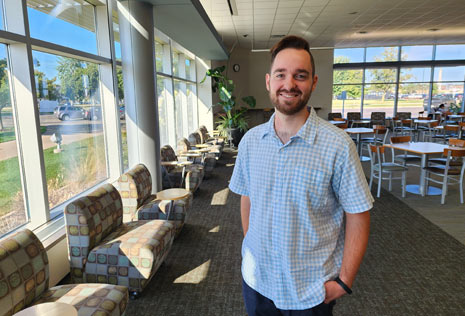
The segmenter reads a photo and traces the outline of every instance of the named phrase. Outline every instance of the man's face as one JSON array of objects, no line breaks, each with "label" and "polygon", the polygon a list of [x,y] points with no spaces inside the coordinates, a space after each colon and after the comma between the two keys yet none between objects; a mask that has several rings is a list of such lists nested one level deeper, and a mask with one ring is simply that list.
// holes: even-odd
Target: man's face
[{"label": "man's face", "polygon": [[317,80],[317,75],[312,80],[312,70],[310,56],[307,51],[300,49],[287,48],[279,52],[276,56],[271,69],[271,73],[266,75],[266,86],[270,96],[270,100],[279,112],[288,115],[292,115],[301,111],[306,105],[312,93],[316,86]]}]

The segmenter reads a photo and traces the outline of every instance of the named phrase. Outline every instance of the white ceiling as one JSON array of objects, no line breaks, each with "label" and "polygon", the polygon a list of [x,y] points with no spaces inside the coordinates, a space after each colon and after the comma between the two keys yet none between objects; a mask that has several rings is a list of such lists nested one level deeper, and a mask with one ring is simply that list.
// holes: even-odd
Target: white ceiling
[{"label": "white ceiling", "polygon": [[[237,6],[238,15],[231,16],[227,0],[199,0],[226,46],[230,49],[235,45],[251,49],[268,49],[278,40],[272,35],[298,35],[307,39],[312,47],[352,47],[423,44],[437,43],[442,44],[465,43],[465,0],[232,0]],[[367,31],[360,35],[359,31]]]}]

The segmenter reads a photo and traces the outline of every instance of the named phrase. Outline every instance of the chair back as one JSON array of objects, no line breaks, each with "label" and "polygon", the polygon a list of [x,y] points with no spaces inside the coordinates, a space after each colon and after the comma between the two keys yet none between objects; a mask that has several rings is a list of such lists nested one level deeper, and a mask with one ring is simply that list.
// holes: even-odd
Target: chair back
[{"label": "chair back", "polygon": [[450,157],[465,157],[465,149],[461,149],[445,148],[443,154],[443,156]]},{"label": "chair back", "polygon": [[411,112],[397,112],[396,117],[400,120],[404,120],[411,119]]},{"label": "chair back", "polygon": [[191,145],[189,141],[186,138],[182,137],[184,138],[180,138],[177,143],[177,153],[178,155],[182,153],[186,153],[187,151],[191,149]]},{"label": "chair back", "polygon": [[410,119],[402,119],[401,122],[402,126],[407,127],[412,127],[413,121]]},{"label": "chair back", "polygon": [[395,136],[390,138],[392,144],[401,143],[406,143],[411,141],[411,136]]},{"label": "chair back", "polygon": [[385,125],[385,119],[386,113],[384,112],[372,112],[371,115],[371,124],[374,125]]},{"label": "chair back", "polygon": [[347,115],[347,120],[350,121],[361,120],[361,112],[348,112]]},{"label": "chair back", "polygon": [[146,166],[142,164],[139,164],[120,176],[113,184],[118,191],[121,197],[123,209],[123,222],[129,222],[137,219],[136,216],[136,212],[151,195],[152,187],[152,182],[151,175]]},{"label": "chair back", "polygon": [[200,143],[204,143],[208,140],[209,136],[207,131],[203,129],[201,129],[199,128],[196,132],[200,138]]},{"label": "chair back", "polygon": [[421,120],[430,120],[430,118],[426,117],[419,117],[416,119]]},{"label": "chair back", "polygon": [[460,126],[458,125],[445,125],[444,128],[445,131],[458,132],[460,128]]},{"label": "chair back", "polygon": [[338,124],[337,127],[343,129],[347,129],[348,127],[348,123],[347,122],[343,124]]},{"label": "chair back", "polygon": [[190,133],[188,137],[188,141],[189,141],[191,145],[201,144],[202,142],[202,138],[199,132],[195,131],[197,132]]},{"label": "chair back", "polygon": [[123,214],[122,200],[119,193],[112,184],[104,184],[90,194],[80,198],[68,204],[65,208],[65,221],[69,255],[70,259],[71,275],[73,282],[78,283],[84,282],[84,269],[89,252],[103,240],[107,236],[122,224]]},{"label": "chair back", "polygon": [[336,117],[332,120],[337,121],[344,121],[345,123],[346,119],[342,118],[340,118]]},{"label": "chair back", "polygon": [[453,138],[451,138],[447,141],[449,141],[449,146],[460,147],[465,147],[465,140]]},{"label": "chair back", "polygon": [[328,113],[328,121],[335,120],[335,118],[342,118],[342,113],[336,112],[331,112],[333,113]]},{"label": "chair back", "polygon": [[29,305],[48,289],[49,285],[49,273],[47,253],[38,238],[29,229],[24,229],[6,237],[0,241],[0,282],[2,291],[1,306],[2,308],[0,312],[3,315],[13,315]]}]

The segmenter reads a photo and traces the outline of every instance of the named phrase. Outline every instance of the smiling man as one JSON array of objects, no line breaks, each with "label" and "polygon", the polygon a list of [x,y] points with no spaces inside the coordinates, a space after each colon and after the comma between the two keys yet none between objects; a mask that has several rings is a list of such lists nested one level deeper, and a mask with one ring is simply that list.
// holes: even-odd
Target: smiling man
[{"label": "smiling man", "polygon": [[279,41],[271,50],[271,71],[266,76],[266,87],[276,111],[268,122],[252,129],[243,137],[230,184],[230,189],[241,196],[241,216],[244,235],[242,254],[243,293],[248,314],[272,316],[277,315],[332,315],[332,308],[337,298],[351,292],[351,288],[365,252],[369,233],[369,214],[373,201],[364,176],[354,144],[345,132],[319,118],[313,109],[307,111],[307,103],[317,84],[318,79],[308,43],[300,37],[288,36]]}]

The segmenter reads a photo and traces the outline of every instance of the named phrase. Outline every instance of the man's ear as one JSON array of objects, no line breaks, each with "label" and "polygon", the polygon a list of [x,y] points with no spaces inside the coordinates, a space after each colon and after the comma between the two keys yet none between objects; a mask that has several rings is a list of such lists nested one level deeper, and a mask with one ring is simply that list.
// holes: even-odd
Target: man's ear
[{"label": "man's ear", "polygon": [[312,93],[315,89],[318,81],[318,77],[316,74],[313,78],[312,89]]},{"label": "man's ear", "polygon": [[270,74],[267,73],[265,77],[266,83],[266,88],[269,92],[270,90]]}]

